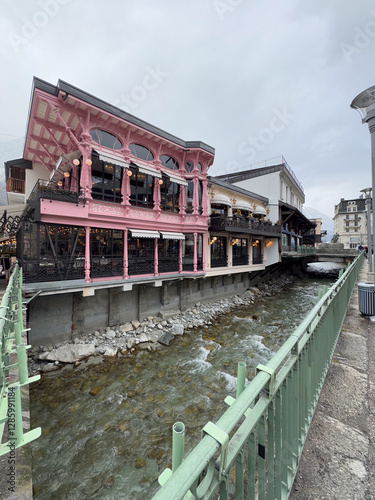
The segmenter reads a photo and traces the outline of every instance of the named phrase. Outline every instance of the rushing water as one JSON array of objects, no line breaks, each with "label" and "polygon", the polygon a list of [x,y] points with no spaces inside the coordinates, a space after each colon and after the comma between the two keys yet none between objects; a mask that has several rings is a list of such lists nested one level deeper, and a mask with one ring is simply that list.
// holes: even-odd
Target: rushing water
[{"label": "rushing water", "polygon": [[187,451],[199,441],[201,429],[209,420],[216,421],[227,407],[223,401],[228,394],[235,396],[237,363],[244,360],[247,365],[247,377],[251,378],[254,368],[260,363],[265,364],[316,302],[318,288],[328,281],[307,279],[297,281],[277,296],[258,299],[253,305],[237,308],[230,314],[222,315],[209,327],[187,331],[183,337],[176,337],[169,347],[160,348],[157,352],[139,351],[135,355],[113,359],[92,358],[75,369],[70,367],[44,376],[41,381],[30,386],[32,427],[42,426],[42,436],[32,444],[34,495],[35,500],[113,500],[149,500],[158,487],[157,477],[165,468],[171,465],[171,425],[178,420],[184,422],[187,431],[185,446]]}]

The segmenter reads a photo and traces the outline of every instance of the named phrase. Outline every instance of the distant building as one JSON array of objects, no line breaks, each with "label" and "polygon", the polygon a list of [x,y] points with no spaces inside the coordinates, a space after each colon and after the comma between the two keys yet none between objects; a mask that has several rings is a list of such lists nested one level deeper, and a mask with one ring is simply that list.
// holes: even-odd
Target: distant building
[{"label": "distant building", "polygon": [[[366,201],[362,194],[359,198],[346,200],[343,197],[335,207],[335,214],[333,218],[334,224],[334,234],[338,234],[338,242],[343,243],[345,249],[357,249],[360,245],[364,246],[367,245],[367,224]],[[370,220],[371,227],[373,227]]]},{"label": "distant building", "polygon": [[267,217],[273,223],[281,224],[282,230],[282,250],[283,254],[297,252],[299,246],[303,246],[303,235],[308,232],[314,235],[315,223],[311,221],[302,214],[302,207],[305,201],[305,197],[303,187],[286,161],[283,156],[263,162],[263,166],[259,168],[254,168],[254,164],[251,169],[218,176],[216,178],[257,193],[269,199]]},{"label": "distant building", "polygon": [[322,218],[309,218],[310,222],[315,225],[303,235],[303,244],[316,247],[322,242],[322,238],[327,235],[327,231],[322,229]]}]

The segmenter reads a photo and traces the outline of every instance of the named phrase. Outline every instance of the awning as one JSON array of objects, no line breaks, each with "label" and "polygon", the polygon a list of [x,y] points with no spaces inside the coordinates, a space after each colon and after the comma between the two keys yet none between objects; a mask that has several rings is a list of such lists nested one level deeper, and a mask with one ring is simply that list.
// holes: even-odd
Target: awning
[{"label": "awning", "polygon": [[112,154],[108,152],[98,151],[99,155],[99,159],[103,161],[111,164],[120,166],[124,168],[128,168],[129,166],[128,161],[127,163],[124,159]]},{"label": "awning", "polygon": [[135,238],[151,238],[155,239],[159,238],[160,235],[158,231],[149,230],[129,229],[130,232],[132,237]]},{"label": "awning", "polygon": [[245,211],[253,212],[253,208],[248,202],[244,201],[237,201],[235,205],[233,205],[232,209],[247,210]]},{"label": "awning", "polygon": [[162,176],[161,172],[157,171],[154,166],[151,166],[148,162],[138,159],[134,160],[136,161],[132,160],[132,163],[137,166],[140,172],[150,175],[154,177],[161,178]]},{"label": "awning", "polygon": [[175,232],[166,232],[160,231],[160,233],[163,239],[168,239],[181,240],[185,240],[185,236],[183,233]]},{"label": "awning", "polygon": [[267,212],[265,208],[260,206],[257,206],[255,210],[253,212],[254,215],[267,215]]},{"label": "awning", "polygon": [[224,205],[231,206],[232,204],[228,196],[218,193],[216,194],[215,194],[213,199],[211,200],[211,204],[220,204]]},{"label": "awning", "polygon": [[175,174],[169,173],[164,172],[165,175],[170,178],[171,181],[184,186],[188,186],[188,182],[184,179],[183,179],[179,176]]}]

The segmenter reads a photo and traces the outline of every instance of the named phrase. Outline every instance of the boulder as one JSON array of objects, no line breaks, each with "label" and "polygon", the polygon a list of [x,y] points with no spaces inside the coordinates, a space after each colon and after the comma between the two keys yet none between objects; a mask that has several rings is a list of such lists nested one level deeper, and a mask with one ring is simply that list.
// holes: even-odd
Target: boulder
[{"label": "boulder", "polygon": [[134,320],[130,323],[133,325],[134,329],[138,329],[140,325],[140,322],[138,320]]},{"label": "boulder", "polygon": [[91,344],[67,344],[51,351],[47,355],[44,359],[52,361],[58,361],[66,363],[73,363],[80,360],[92,355],[95,353],[95,346]]},{"label": "boulder", "polygon": [[178,324],[174,324],[171,329],[170,332],[174,335],[183,335],[184,333],[184,329],[183,325]]},{"label": "boulder", "polygon": [[108,331],[105,335],[106,338],[108,339],[112,339],[116,337],[116,334],[114,330],[108,330]]},{"label": "boulder", "polygon": [[105,356],[113,357],[117,355],[118,349],[117,347],[106,346],[104,353],[104,357]]},{"label": "boulder", "polygon": [[144,333],[141,333],[139,338],[139,342],[141,343],[148,342],[149,340],[148,336]]},{"label": "boulder", "polygon": [[170,341],[174,339],[175,336],[171,333],[169,332],[165,332],[158,338],[158,342],[163,345],[168,346],[169,346]]},{"label": "boulder", "polygon": [[120,331],[124,333],[126,333],[133,330],[133,325],[131,323],[128,323],[121,325],[119,328]]}]

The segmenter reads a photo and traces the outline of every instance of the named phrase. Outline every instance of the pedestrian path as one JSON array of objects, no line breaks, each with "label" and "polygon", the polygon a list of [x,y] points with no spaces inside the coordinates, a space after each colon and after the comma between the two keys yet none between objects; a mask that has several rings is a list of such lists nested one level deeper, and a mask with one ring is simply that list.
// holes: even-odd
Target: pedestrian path
[{"label": "pedestrian path", "polygon": [[[346,500],[375,500],[375,324],[359,313],[358,306],[358,289],[355,285],[346,316],[330,367],[319,400],[304,449],[295,482],[289,499],[298,500],[331,500],[335,499]],[[366,258],[360,273],[358,283],[368,282],[368,262]]]}]

